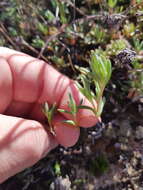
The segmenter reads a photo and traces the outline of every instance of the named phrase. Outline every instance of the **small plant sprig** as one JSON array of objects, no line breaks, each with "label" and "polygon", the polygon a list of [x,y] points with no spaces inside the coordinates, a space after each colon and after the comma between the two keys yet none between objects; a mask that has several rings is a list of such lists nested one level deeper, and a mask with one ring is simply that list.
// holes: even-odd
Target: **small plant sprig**
[{"label": "small plant sprig", "polygon": [[52,124],[52,120],[54,116],[54,114],[58,111],[62,113],[67,113],[71,115],[73,119],[71,120],[64,120],[61,122],[66,123],[74,126],[78,126],[77,123],[76,115],[82,104],[82,100],[81,100],[79,105],[77,106],[75,101],[71,94],[69,94],[69,99],[68,106],[70,111],[69,111],[62,109],[57,109],[56,103],[52,104],[54,105],[49,106],[48,103],[49,102],[45,102],[42,106],[42,111],[46,117],[47,118],[50,129],[50,131],[54,136],[55,134],[55,132]]},{"label": "small plant sprig", "polygon": [[47,118],[50,129],[50,131],[54,136],[55,134],[55,132],[52,124],[52,120],[55,113],[57,109],[56,104],[55,102],[53,105],[49,106],[47,102],[45,102],[42,106],[42,111],[46,117]]},{"label": "small plant sprig", "polygon": [[58,109],[59,112],[64,113],[70,114],[72,116],[73,120],[64,120],[61,122],[66,123],[74,126],[78,126],[77,122],[76,115],[78,112],[80,108],[81,110],[82,104],[82,99],[79,104],[80,105],[76,105],[76,103],[72,95],[69,93],[69,99],[68,106],[70,111],[69,111],[62,109]]},{"label": "small plant sprig", "polygon": [[[92,111],[97,117],[101,115],[105,102],[105,98],[103,97],[103,93],[106,86],[111,76],[112,70],[111,64],[110,60],[103,55],[98,54],[94,51],[92,51],[91,54],[90,65],[90,69],[80,68],[80,70],[82,74],[80,75],[81,81],[83,85],[81,86],[78,82],[77,85],[81,93],[91,102],[92,106],[92,107],[87,106],[83,104],[83,100],[80,101],[79,105],[77,105],[72,95],[69,92],[69,97],[68,106],[69,110],[61,109],[57,109],[56,104],[55,102],[50,108],[48,104],[48,102],[44,103],[42,110],[45,115],[47,118],[51,133],[55,135],[55,133],[52,124],[52,120],[55,113],[55,112],[59,111],[61,113],[66,113],[71,115],[73,119],[69,120],[64,120],[61,122],[69,124],[73,126],[78,126],[77,120],[76,116],[80,108],[81,109],[88,109]],[[91,84],[94,84],[95,92],[95,94],[91,89]],[[97,104],[97,108],[95,105],[95,100]]]},{"label": "small plant sprig", "polygon": [[[102,55],[97,54],[95,51],[93,51],[91,52],[90,63],[90,70],[84,70],[83,75],[82,73],[80,77],[83,85],[82,87],[79,83],[77,83],[78,87],[81,92],[91,103],[93,107],[84,106],[80,106],[81,109],[84,109],[83,108],[92,110],[93,112],[96,116],[100,116],[103,110],[103,109],[105,102],[105,98],[103,97],[103,93],[105,88],[107,84],[110,79],[112,71],[111,63],[109,59]],[[91,90],[91,84],[94,83],[95,93]],[[95,100],[97,104],[97,107],[95,107]]]}]

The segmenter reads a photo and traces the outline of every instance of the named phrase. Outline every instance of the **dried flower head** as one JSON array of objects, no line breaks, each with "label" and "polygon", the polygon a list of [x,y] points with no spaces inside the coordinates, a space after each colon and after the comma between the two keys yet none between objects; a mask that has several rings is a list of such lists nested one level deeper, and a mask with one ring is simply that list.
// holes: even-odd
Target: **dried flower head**
[{"label": "dried flower head", "polygon": [[124,49],[117,54],[116,57],[117,61],[121,63],[122,64],[129,64],[134,60],[136,56],[136,52],[130,49],[126,48]]}]

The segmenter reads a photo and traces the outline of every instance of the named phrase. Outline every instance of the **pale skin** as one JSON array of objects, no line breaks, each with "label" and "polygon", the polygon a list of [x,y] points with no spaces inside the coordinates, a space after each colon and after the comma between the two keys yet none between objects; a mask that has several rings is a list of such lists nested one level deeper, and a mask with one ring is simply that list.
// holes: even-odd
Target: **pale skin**
[{"label": "pale skin", "polygon": [[[22,53],[4,47],[0,47],[0,183],[4,182],[5,180],[26,168],[31,166],[46,155],[51,150],[60,144],[66,147],[74,145],[78,140],[80,133],[80,128],[63,124],[62,121],[66,119],[71,119],[71,115],[57,113],[53,119],[53,125],[56,135],[55,137],[50,133],[45,117],[41,110],[41,104],[47,102],[52,105],[55,101],[58,107],[59,108],[68,109],[68,103],[69,93],[71,93],[77,104],[78,104],[82,98],[84,105],[92,106],[90,104],[77,89],[74,82],[67,77],[61,74],[48,64],[43,61]],[[80,110],[76,117],[78,126],[89,127],[95,125],[98,120],[90,110]]]}]

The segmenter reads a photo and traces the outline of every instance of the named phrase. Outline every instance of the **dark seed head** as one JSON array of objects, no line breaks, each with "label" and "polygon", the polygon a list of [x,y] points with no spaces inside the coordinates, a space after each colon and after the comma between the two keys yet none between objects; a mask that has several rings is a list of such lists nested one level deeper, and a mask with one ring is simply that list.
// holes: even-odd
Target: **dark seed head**
[{"label": "dark seed head", "polygon": [[135,59],[136,53],[136,52],[127,48],[125,49],[124,49],[118,53],[116,57],[117,61],[121,63],[122,64],[129,64]]},{"label": "dark seed head", "polygon": [[106,14],[104,13],[102,17],[102,22],[105,26],[106,25],[107,28],[111,28],[118,29],[126,18],[127,16],[120,14],[113,14],[109,15],[111,14]]}]

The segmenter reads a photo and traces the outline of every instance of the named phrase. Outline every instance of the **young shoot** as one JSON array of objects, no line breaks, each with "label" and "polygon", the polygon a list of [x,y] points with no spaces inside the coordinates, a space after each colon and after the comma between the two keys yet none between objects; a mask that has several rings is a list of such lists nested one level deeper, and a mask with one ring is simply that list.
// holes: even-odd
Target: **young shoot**
[{"label": "young shoot", "polygon": [[[86,71],[88,72],[85,74],[81,74],[80,78],[83,85],[81,86],[78,82],[77,85],[78,87],[81,92],[91,103],[93,107],[93,108],[86,106],[80,106],[80,109],[89,109],[93,111],[93,112],[96,116],[100,116],[103,110],[103,109],[105,102],[105,98],[103,97],[103,93],[106,86],[111,76],[112,70],[111,63],[109,59],[102,55],[97,54],[95,51],[93,51],[91,52],[90,63],[90,71]],[[95,94],[91,89],[91,84],[94,84],[95,92]],[[94,105],[95,100],[97,103],[97,107],[95,107],[95,103]]]},{"label": "young shoot", "polygon": [[51,106],[49,107],[48,103],[46,101],[42,106],[42,110],[48,121],[49,127],[50,127],[50,131],[54,136],[55,134],[54,129],[52,125],[52,120],[54,115],[57,108],[56,107],[56,103],[55,103]]}]

